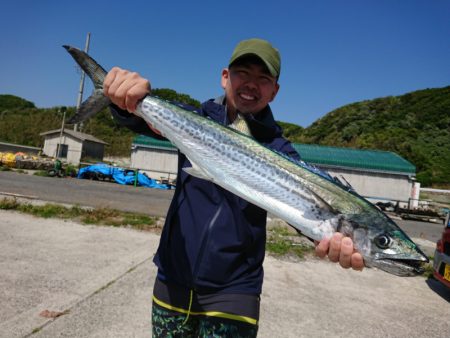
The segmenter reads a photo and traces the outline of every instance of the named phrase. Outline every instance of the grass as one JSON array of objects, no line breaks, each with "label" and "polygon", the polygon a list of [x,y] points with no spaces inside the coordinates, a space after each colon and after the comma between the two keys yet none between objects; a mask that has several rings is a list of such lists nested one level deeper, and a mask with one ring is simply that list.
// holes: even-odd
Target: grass
[{"label": "grass", "polygon": [[[87,209],[76,206],[68,207],[57,204],[48,203],[43,205],[35,205],[28,203],[21,203],[15,198],[3,198],[0,202],[0,209],[5,210],[13,210],[29,214],[38,217],[49,218],[72,219],[80,222],[84,224],[120,227],[128,227],[140,230],[160,232],[161,228],[157,222],[157,218],[142,214],[126,212],[113,209],[105,208]],[[284,258],[302,258],[313,251],[315,247],[307,241],[301,239],[303,238],[297,235],[295,231],[284,225],[277,224],[268,227],[268,235],[266,247],[267,251],[275,257]]]},{"label": "grass", "polygon": [[7,210],[13,210],[33,215],[38,217],[49,218],[74,219],[84,224],[113,226],[120,227],[129,227],[140,230],[158,230],[157,221],[157,217],[151,217],[146,215],[127,212],[106,208],[85,209],[78,206],[66,207],[61,205],[48,203],[43,205],[35,205],[28,203],[21,203],[14,198],[3,198],[0,202],[0,209]]},{"label": "grass", "polygon": [[268,233],[266,245],[266,250],[272,255],[279,258],[288,258],[301,259],[314,252],[314,245],[307,240],[303,236],[299,236],[295,231],[286,226],[277,224],[268,227]]},{"label": "grass", "polygon": [[43,170],[41,170],[34,172],[34,174],[32,175],[44,177],[48,177],[49,176],[47,171]]}]

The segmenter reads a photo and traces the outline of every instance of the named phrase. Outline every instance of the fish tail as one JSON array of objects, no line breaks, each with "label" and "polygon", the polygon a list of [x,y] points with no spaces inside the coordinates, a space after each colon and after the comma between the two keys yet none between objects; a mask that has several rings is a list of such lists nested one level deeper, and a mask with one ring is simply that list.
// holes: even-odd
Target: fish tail
[{"label": "fish tail", "polygon": [[108,106],[112,102],[103,93],[103,83],[107,72],[91,57],[86,53],[76,48],[66,45],[63,46],[92,81],[95,89],[93,94],[85,101],[81,105],[74,116],[67,122],[70,124],[78,123],[87,119]]}]

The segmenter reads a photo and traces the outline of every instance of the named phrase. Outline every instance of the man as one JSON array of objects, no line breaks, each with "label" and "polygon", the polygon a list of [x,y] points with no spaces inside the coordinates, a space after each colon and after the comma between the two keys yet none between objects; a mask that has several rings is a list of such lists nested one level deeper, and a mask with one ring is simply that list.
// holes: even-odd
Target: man
[{"label": "man", "polygon": [[[154,260],[158,268],[158,273],[154,288],[152,322],[154,336],[195,336],[256,337],[258,325],[260,296],[263,280],[263,261],[265,252],[266,226],[266,211],[255,206],[212,183],[189,175],[181,169],[190,166],[189,160],[180,152],[176,190],[166,220],[158,250]],[[246,133],[268,147],[297,159],[299,156],[288,141],[282,137],[282,130],[276,123],[268,104],[273,101],[279,91],[280,53],[267,41],[259,39],[250,39],[239,43],[232,54],[228,67],[222,70],[221,85],[226,95],[202,104],[199,114]],[[137,132],[160,138],[158,131],[146,125],[142,119],[128,113],[135,110],[137,102],[150,92],[150,82],[137,74],[115,67],[108,74],[104,82],[104,92],[117,107],[112,107],[112,113],[119,122]],[[363,261],[360,254],[354,252],[352,240],[337,233],[333,238],[323,240],[315,246],[318,256],[324,258],[327,254],[331,261],[339,262],[344,268],[363,269]]]}]

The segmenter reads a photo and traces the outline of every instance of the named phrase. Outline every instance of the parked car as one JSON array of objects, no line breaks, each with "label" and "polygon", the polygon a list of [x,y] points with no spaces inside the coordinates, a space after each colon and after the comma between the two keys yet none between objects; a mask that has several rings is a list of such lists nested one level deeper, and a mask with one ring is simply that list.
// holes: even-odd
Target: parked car
[{"label": "parked car", "polygon": [[445,224],[441,239],[437,241],[436,250],[435,249],[433,268],[434,269],[433,273],[436,278],[450,289],[450,212],[446,217]]}]

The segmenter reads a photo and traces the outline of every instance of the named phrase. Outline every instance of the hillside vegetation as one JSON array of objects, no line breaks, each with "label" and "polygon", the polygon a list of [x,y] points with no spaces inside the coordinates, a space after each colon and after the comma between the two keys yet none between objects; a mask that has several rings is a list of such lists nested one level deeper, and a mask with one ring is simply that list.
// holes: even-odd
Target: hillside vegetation
[{"label": "hillside vegetation", "polygon": [[395,152],[414,164],[417,169],[417,179],[425,186],[437,185],[441,186],[450,184],[450,85],[449,87],[416,91],[399,96],[394,96],[359,102],[344,106],[329,113],[298,134],[289,136],[291,140],[296,142],[369,149],[377,149]]},{"label": "hillside vegetation", "polygon": [[[34,103],[18,97],[10,95],[0,95],[0,141],[30,146],[43,147],[44,138],[39,134],[47,131],[61,128],[63,117],[63,111],[66,110],[66,121],[75,114],[75,107],[59,107],[40,109],[35,107]],[[93,135],[98,138],[108,143],[105,149],[105,155],[110,156],[129,156],[131,147],[132,140],[136,135],[131,131],[118,125],[111,117],[109,109],[105,109],[84,122],[82,132]],[[200,102],[185,94],[179,94],[175,91],[170,89],[160,88],[162,89],[153,89],[153,94],[168,100],[174,100],[198,107],[200,106]],[[73,129],[73,125],[66,125],[66,128]]]},{"label": "hillside vegetation", "polygon": [[[293,142],[392,151],[397,153],[417,166],[417,178],[423,186],[450,187],[450,87],[429,89],[408,93],[404,95],[380,98],[350,104],[330,112],[307,128],[284,122],[278,122],[283,126],[285,136]],[[60,128],[62,120],[62,110],[66,109],[67,119],[75,113],[75,107],[59,107],[43,109],[36,108],[32,102],[10,95],[0,95],[0,141],[41,147],[44,139],[38,134],[45,131]],[[106,109],[84,123],[83,132],[91,134],[108,143],[105,154],[115,156],[126,156],[130,154],[131,141],[135,135],[130,131],[117,125],[110,116],[109,111]],[[155,89],[154,94],[166,99],[174,100],[196,106],[201,103],[185,94],[181,94],[169,89]]]}]

